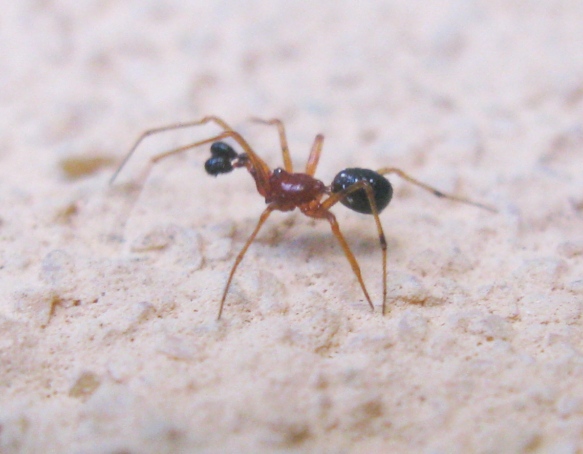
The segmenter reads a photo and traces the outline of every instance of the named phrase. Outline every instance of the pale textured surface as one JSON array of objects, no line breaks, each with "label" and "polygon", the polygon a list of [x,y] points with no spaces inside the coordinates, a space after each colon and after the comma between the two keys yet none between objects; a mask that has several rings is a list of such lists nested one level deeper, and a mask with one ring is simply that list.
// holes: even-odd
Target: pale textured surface
[{"label": "pale textured surface", "polygon": [[[361,452],[491,453],[514,452],[581,453],[583,432],[583,5],[580,1],[307,2],[303,1],[197,2],[191,1],[4,1],[0,32],[0,279],[0,452]],[[399,166],[428,183],[498,206],[498,215],[440,200],[395,180],[396,197],[382,217],[389,241],[390,315],[371,314],[341,251],[325,223],[315,223],[297,214],[274,214],[250,250],[235,279],[221,324],[214,321],[218,300],[232,262],[264,206],[248,174],[242,171],[213,180],[202,171],[206,148],[158,165],[135,206],[127,183],[136,180],[151,154],[214,133],[212,126],[150,140],[111,188],[106,187],[115,165],[142,129],[209,114],[219,114],[241,131],[272,166],[281,164],[275,130],[245,122],[250,115],[285,119],[295,165],[303,166],[315,133],[324,132],[326,141],[318,176],[328,183],[345,166]],[[380,304],[380,255],[372,220],[339,207],[335,211],[359,261],[375,304]]]}]

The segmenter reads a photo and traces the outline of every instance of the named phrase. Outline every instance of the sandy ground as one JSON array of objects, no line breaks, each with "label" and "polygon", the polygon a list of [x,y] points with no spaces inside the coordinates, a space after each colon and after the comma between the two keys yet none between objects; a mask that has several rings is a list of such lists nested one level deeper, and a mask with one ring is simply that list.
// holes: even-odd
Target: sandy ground
[{"label": "sandy ground", "polygon": [[[3,2],[0,23],[0,370],[0,453],[376,452],[479,453],[583,453],[583,3],[579,1],[248,1],[39,1]],[[282,163],[275,129],[246,121],[252,116],[284,119],[296,168],[303,168],[316,133],[327,136],[317,176],[328,184],[342,168],[396,166],[441,189],[497,206],[498,214],[443,200],[394,178],[395,198],[381,217],[389,243],[389,315],[381,316],[381,256],[373,220],[338,206],[333,209],[360,264],[376,308],[372,314],[328,223],[311,221],[299,213],[274,213],[249,251],[235,277],[221,322],[215,320],[227,274],[265,205],[245,170],[214,179],[203,172],[208,146],[156,165],[139,198],[134,187],[152,155],[219,132],[213,125],[159,136],[145,142],[111,188],[107,181],[135,139],[145,128],[217,114],[233,125],[274,168]]]}]

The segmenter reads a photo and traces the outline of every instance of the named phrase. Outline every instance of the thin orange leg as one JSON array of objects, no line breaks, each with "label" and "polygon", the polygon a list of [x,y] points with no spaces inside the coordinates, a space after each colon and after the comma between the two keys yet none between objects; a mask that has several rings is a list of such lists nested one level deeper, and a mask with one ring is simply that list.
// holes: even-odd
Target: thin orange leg
[{"label": "thin orange leg", "polygon": [[141,134],[116,170],[110,180],[111,186],[121,171],[132,156],[139,145],[146,137],[154,134],[177,129],[191,127],[208,123],[213,122],[225,130],[223,132],[210,138],[181,146],[159,154],[152,157],[138,179],[136,196],[134,198],[134,202],[138,199],[145,183],[153,167],[153,165],[166,158],[189,150],[202,145],[215,142],[229,137],[234,139],[243,149],[248,157],[254,172],[254,177],[260,191],[266,191],[269,185],[268,181],[270,173],[270,170],[266,163],[254,152],[250,146],[242,136],[231,128],[226,122],[219,118],[214,116],[209,116],[197,121],[182,123],[177,123],[161,127],[148,130]]},{"label": "thin orange leg", "polygon": [[350,248],[342,234],[336,219],[333,213],[327,211],[326,217],[330,224],[333,233],[339,242],[352,268],[353,272],[356,276],[359,283],[372,311],[374,311],[374,306],[369,295],[362,277],[360,267]]},{"label": "thin orange leg", "polygon": [[258,123],[269,125],[274,125],[277,127],[279,136],[280,143],[283,159],[284,164],[284,168],[288,173],[293,173],[293,165],[290,154],[287,140],[284,125],[282,121],[278,119],[274,119],[266,120],[254,117],[251,120]]},{"label": "thin orange leg", "polygon": [[[382,283],[383,287],[382,314],[384,315],[386,311],[387,283],[387,244],[386,239],[374,198],[374,193],[372,188],[366,180],[362,180],[338,193],[333,194],[321,204],[321,209],[328,212],[330,208],[343,199],[351,193],[359,190],[364,189],[367,195],[368,200],[371,207],[376,226],[382,253]],[[368,295],[364,287],[360,273],[355,272],[364,291],[365,295]],[[353,256],[354,264],[351,262],[353,269],[359,266]],[[350,262],[350,257],[346,254],[349,259]]]},{"label": "thin orange leg", "polygon": [[306,174],[313,176],[315,173],[320,158],[321,152],[323,145],[324,137],[322,134],[318,134],[315,139],[307,162],[306,169]]},{"label": "thin orange leg", "polygon": [[253,232],[248,239],[242,249],[239,253],[234,263],[230,272],[229,277],[225,286],[223,294],[221,299],[220,304],[217,320],[220,320],[223,310],[224,305],[229,288],[234,275],[236,270],[238,266],[242,260],[247,250],[255,238],[259,231],[261,227],[274,209],[276,208],[270,205],[263,211],[260,217],[258,222]]},{"label": "thin orange leg", "polygon": [[446,194],[435,188],[419,181],[397,168],[391,168],[387,167],[379,170],[376,172],[382,175],[392,173],[397,175],[410,183],[430,192],[437,197],[444,198],[454,201],[474,206],[496,213],[499,211],[492,206],[476,202],[466,198],[450,194]]},{"label": "thin orange leg", "polygon": [[212,116],[208,116],[196,121],[175,123],[161,127],[153,128],[145,131],[140,135],[122,161],[110,179],[110,185],[114,182],[120,172],[125,166],[139,145],[146,137],[163,132],[173,130],[187,128],[205,124],[209,122],[214,122],[226,131],[231,131],[233,130],[225,121],[218,117]]},{"label": "thin orange leg", "polygon": [[[211,143],[230,137],[234,139],[240,144],[247,154],[252,164],[255,171],[255,178],[259,189],[266,191],[268,187],[268,182],[270,171],[266,163],[256,155],[240,134],[232,130],[227,130],[222,133],[207,139],[175,148],[166,152],[153,156],[138,179],[137,188],[137,192],[133,198],[135,203],[138,199],[143,189],[145,183],[154,165],[160,161],[175,154],[181,153],[204,144]],[[127,161],[127,156],[113,176],[116,177],[120,170]],[[113,182],[114,178],[111,178],[110,184]],[[134,152],[135,146],[130,152]]]},{"label": "thin orange leg", "polygon": [[110,184],[113,184],[120,172],[129,160],[141,142],[147,137],[151,135],[166,131],[206,124],[210,122],[214,122],[224,130],[224,132],[209,139],[200,141],[173,149],[155,156],[151,159],[151,163],[155,163],[168,156],[183,152],[201,145],[226,138],[231,137],[244,149],[257,173],[260,180],[266,183],[270,172],[269,168],[265,162],[253,151],[251,147],[241,135],[235,131],[223,120],[218,117],[212,116],[208,116],[200,120],[191,122],[177,123],[158,128],[151,129],[146,131],[140,135],[115,172],[110,180]]}]

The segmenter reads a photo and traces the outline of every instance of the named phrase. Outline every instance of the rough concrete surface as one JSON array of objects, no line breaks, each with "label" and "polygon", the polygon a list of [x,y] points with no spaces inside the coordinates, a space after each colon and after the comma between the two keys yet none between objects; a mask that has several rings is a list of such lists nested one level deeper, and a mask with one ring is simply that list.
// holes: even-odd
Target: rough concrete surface
[{"label": "rough concrete surface", "polygon": [[[28,0],[2,3],[0,34],[0,453],[380,452],[465,453],[582,453],[583,447],[583,2],[576,0],[310,1]],[[110,187],[107,182],[135,139],[147,128],[218,114],[238,130],[273,168],[282,163],[276,129],[247,121],[253,116],[284,119],[296,169],[303,168],[316,133],[326,137],[317,176],[327,183],[343,168],[396,166],[439,189],[496,206],[498,214],[438,198],[394,177],[395,197],[381,217],[388,238],[388,314],[382,317],[381,255],[373,219],[338,206],[332,208],[360,265],[376,311],[372,313],[328,224],[297,213],[273,213],[237,271],[220,322],[215,321],[219,302],[231,266],[265,205],[244,169],[215,179],[204,173],[208,145],[155,164],[140,193],[136,190],[152,155],[220,132],[211,125],[163,134],[146,140]]]}]

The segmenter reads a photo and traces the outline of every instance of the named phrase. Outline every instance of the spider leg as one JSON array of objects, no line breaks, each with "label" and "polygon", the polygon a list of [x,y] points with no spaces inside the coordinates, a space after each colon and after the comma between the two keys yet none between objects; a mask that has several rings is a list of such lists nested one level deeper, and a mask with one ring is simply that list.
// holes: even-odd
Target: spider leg
[{"label": "spider leg", "polygon": [[[386,239],[377,208],[372,187],[366,180],[362,180],[337,193],[332,194],[328,199],[321,203],[321,209],[330,214],[329,209],[344,198],[353,192],[363,189],[365,190],[372,212],[375,222],[382,254],[382,276],[383,290],[382,313],[384,315],[386,311],[387,283],[387,244]],[[346,255],[351,263],[353,270],[356,275],[371,306],[373,307],[361,277],[359,268],[356,260],[348,248],[344,240],[334,232],[334,226],[332,230],[343,246]]]},{"label": "spider leg", "polygon": [[[131,211],[131,206],[138,200],[143,189],[144,185],[152,170],[154,165],[165,158],[181,153],[204,144],[211,143],[230,137],[236,140],[242,146],[251,162],[251,168],[255,170],[252,175],[256,182],[259,191],[267,191],[269,186],[269,175],[270,171],[266,164],[253,152],[249,146],[239,134],[231,129],[210,138],[176,148],[159,154],[152,157],[143,171],[137,180],[135,192],[132,203],[127,212]],[[115,177],[119,171],[120,167],[114,176]],[[126,159],[122,165],[128,160]]]},{"label": "spider leg", "polygon": [[307,162],[306,169],[306,174],[313,176],[315,173],[320,157],[322,149],[324,138],[323,134],[318,134],[315,139]]},{"label": "spider leg", "polygon": [[[242,136],[231,128],[225,121],[218,117],[214,116],[208,116],[196,121],[172,124],[165,126],[151,129],[146,131],[140,135],[110,179],[111,186],[121,171],[127,163],[143,140],[147,137],[162,132],[201,125],[211,122],[215,123],[223,129],[224,132],[209,139],[200,141],[173,149],[155,156],[150,161],[150,165],[161,160],[168,156],[183,152],[200,145],[220,140],[224,138],[231,137],[242,147],[249,158],[254,169],[262,185],[265,186],[269,175],[269,169],[266,163],[260,158],[256,154]],[[146,171],[146,176],[150,172]]]},{"label": "spider leg", "polygon": [[338,223],[333,213],[329,212],[326,212],[325,217],[329,222],[334,235],[340,244],[351,266],[353,273],[355,274],[365,296],[372,311],[374,311],[374,306],[364,283],[359,265],[354,255],[340,230]]},{"label": "spider leg", "polygon": [[293,173],[293,165],[292,163],[287,140],[284,125],[282,121],[278,119],[274,119],[266,120],[254,117],[250,119],[254,122],[263,124],[268,125],[275,125],[278,131],[280,143],[284,165],[284,169],[289,173]]},{"label": "spider leg", "polygon": [[118,175],[132,156],[139,145],[146,137],[163,132],[172,130],[188,128],[208,123],[209,122],[214,122],[224,129],[226,131],[231,131],[232,129],[228,124],[218,117],[208,116],[200,120],[187,122],[180,122],[167,125],[160,127],[150,129],[145,131],[140,135],[122,161],[110,179],[110,184],[113,184]]},{"label": "spider leg", "polygon": [[243,259],[246,252],[249,247],[254,240],[260,229],[269,216],[276,207],[272,205],[268,205],[268,207],[262,213],[254,230],[239,253],[232,267],[226,284],[223,293],[220,303],[218,315],[217,320],[220,320],[223,310],[224,305],[229,288],[234,275],[237,268]]},{"label": "spider leg", "polygon": [[492,206],[476,202],[466,198],[450,194],[445,193],[414,178],[398,168],[393,168],[387,167],[376,171],[382,175],[391,173],[396,174],[403,179],[429,192],[438,197],[447,199],[481,208],[494,213],[498,213],[498,210]]},{"label": "spider leg", "polygon": [[211,143],[227,138],[232,138],[242,147],[245,152],[247,159],[246,167],[256,181],[258,191],[262,194],[266,193],[269,189],[269,180],[270,170],[266,163],[255,153],[247,142],[239,133],[235,131],[224,121],[218,117],[213,116],[209,116],[197,121],[173,124],[148,130],[140,135],[109,181],[111,186],[121,171],[142,141],[147,137],[155,134],[171,130],[196,126],[212,122],[223,128],[223,132],[207,139],[184,145],[156,155],[151,158],[137,180],[135,194],[133,197],[133,201],[126,212],[131,211],[131,208],[139,197],[146,181],[154,165],[167,157],[181,153],[204,144]]}]

